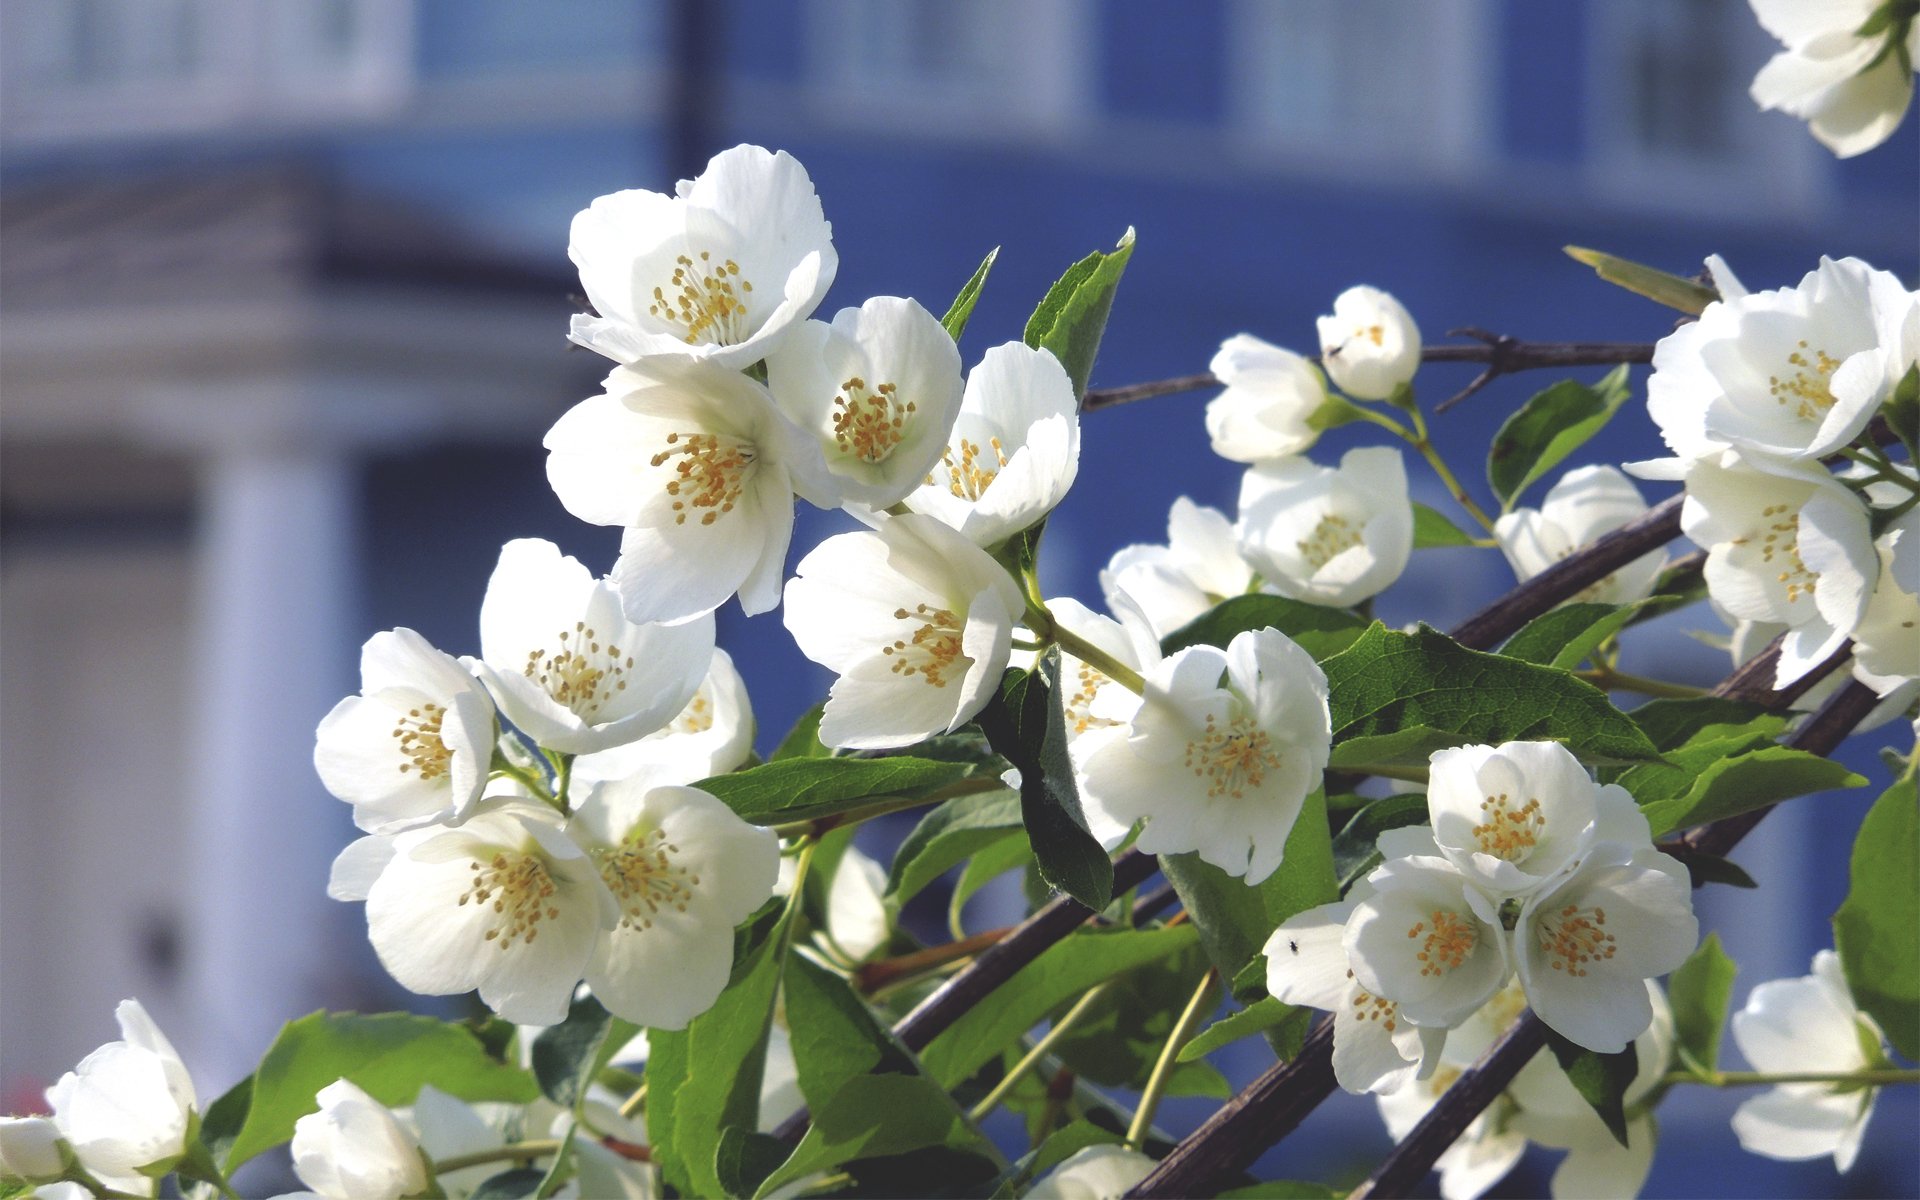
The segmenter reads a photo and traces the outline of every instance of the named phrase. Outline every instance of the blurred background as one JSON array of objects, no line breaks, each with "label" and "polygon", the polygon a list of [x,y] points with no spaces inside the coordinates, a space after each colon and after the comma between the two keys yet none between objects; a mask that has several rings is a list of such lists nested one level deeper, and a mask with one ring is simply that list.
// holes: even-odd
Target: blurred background
[{"label": "blurred background", "polygon": [[[809,169],[834,227],[840,278],[820,316],[875,294],[912,295],[939,313],[988,249],[1004,247],[962,350],[966,361],[1010,338],[1060,269],[1136,225],[1140,236],[1094,376],[1096,387],[1201,371],[1222,338],[1244,330],[1305,351],[1337,291],[1367,281],[1402,297],[1432,343],[1467,324],[1530,339],[1655,340],[1673,315],[1601,283],[1559,251],[1583,243],[1689,274],[1716,251],[1755,289],[1794,283],[1824,254],[1855,255],[1914,280],[1920,121],[1862,159],[1837,163],[1794,118],[1756,112],[1745,89],[1774,48],[1742,0],[706,0],[0,0],[0,1112],[36,1108],[41,1088],[112,1033],[112,1004],[137,994],[178,1041],[209,1097],[250,1068],[283,1020],[313,1009],[407,1006],[366,947],[361,909],[325,899],[326,864],[354,831],[309,767],[314,723],[356,685],[356,648],[371,632],[405,624],[454,654],[477,652],[477,606],[501,542],[542,535],[605,571],[619,535],[569,519],[545,486],[539,436],[565,407],[593,392],[606,364],[563,340],[579,291],[565,254],[569,218],[597,194],[634,186],[664,191],[740,140],[791,150]],[[1082,475],[1046,539],[1050,591],[1100,603],[1095,573],[1121,544],[1164,540],[1167,505],[1182,493],[1232,511],[1239,469],[1209,454],[1197,394],[1104,411],[1085,421]],[[1872,787],[1789,805],[1739,853],[1763,890],[1701,899],[1743,970],[1735,999],[1760,980],[1804,973],[1842,894],[1851,832],[1886,773],[1870,750],[1907,736],[1882,730],[1849,752]],[[1668,1138],[1648,1192],[1897,1194],[1920,1177],[1912,1090],[1887,1097],[1851,1174],[1745,1157],[1724,1121],[1737,1096],[1685,1097],[1662,1112]],[[764,749],[831,680],[795,651],[775,615],[748,622],[729,604],[719,627],[753,691]],[[1447,625],[1512,582],[1493,551],[1423,550],[1381,615]],[[1263,1164],[1263,1174],[1331,1178],[1375,1160],[1387,1143],[1366,1102],[1345,1098]],[[1497,422],[1550,377],[1504,379],[1439,421],[1439,438],[1469,478]],[[1708,683],[1726,673],[1725,655],[1684,633],[1713,620],[1702,610],[1647,643],[1663,675]],[[1569,466],[1658,454],[1653,426],[1632,406]],[[1428,367],[1417,382],[1430,401],[1465,386],[1471,368]],[[808,512],[795,537],[804,550],[844,520]],[[1178,1132],[1211,1105],[1173,1102],[1162,1122]],[[1538,1155],[1502,1191],[1544,1190]],[[1315,452],[1325,462],[1357,438],[1340,431]]]}]

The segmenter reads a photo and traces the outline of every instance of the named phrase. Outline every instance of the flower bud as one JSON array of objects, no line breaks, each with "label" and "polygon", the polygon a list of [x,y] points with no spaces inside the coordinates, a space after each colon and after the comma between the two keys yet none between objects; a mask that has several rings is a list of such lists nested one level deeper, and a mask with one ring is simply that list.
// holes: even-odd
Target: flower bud
[{"label": "flower bud", "polygon": [[29,1116],[25,1117],[0,1117],[0,1176],[30,1180],[57,1179],[65,1170],[58,1129],[49,1118]]},{"label": "flower bud", "polygon": [[295,1172],[305,1184],[327,1200],[393,1200],[423,1191],[428,1183],[417,1140],[388,1109],[352,1083],[342,1078],[318,1092],[319,1110],[296,1120],[291,1145]]},{"label": "flower bud", "polygon": [[1412,379],[1421,362],[1421,338],[1417,327],[1406,309],[1391,294],[1363,284],[1347,289],[1335,299],[1333,313],[1317,319],[1324,369],[1338,387],[1355,399],[1372,401],[1387,400]]}]

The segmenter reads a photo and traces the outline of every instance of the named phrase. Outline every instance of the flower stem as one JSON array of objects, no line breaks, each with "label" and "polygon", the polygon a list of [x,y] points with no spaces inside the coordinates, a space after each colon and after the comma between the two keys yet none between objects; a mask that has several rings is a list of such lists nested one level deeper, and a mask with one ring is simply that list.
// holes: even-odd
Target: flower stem
[{"label": "flower stem", "polygon": [[927,947],[913,952],[860,965],[853,973],[852,982],[863,995],[870,995],[882,989],[905,981],[952,962],[977,955],[1003,939],[1011,932],[1012,927],[1008,926],[962,937],[945,944]]},{"label": "flower stem", "polygon": [[1575,672],[1578,677],[1605,691],[1624,690],[1661,698],[1690,699],[1709,695],[1708,689],[1617,671],[1607,665],[1592,669]]},{"label": "flower stem", "polygon": [[1144,680],[1137,671],[1120,662],[1104,650],[1060,625],[1042,603],[1030,596],[1025,622],[1036,635],[1046,641],[1059,645],[1062,650],[1099,671],[1110,679],[1138,695],[1144,694]]},{"label": "flower stem", "polygon": [[619,1114],[623,1117],[630,1118],[644,1106],[648,1091],[648,1084],[643,1080],[635,1090],[619,1107]]},{"label": "flower stem", "polygon": [[1107,990],[1108,984],[1103,983],[1088,990],[1007,1073],[969,1113],[969,1119],[977,1123],[993,1111],[1018,1082],[1030,1072],[1099,998]]},{"label": "flower stem", "polygon": [[491,777],[504,776],[515,780],[526,786],[542,801],[551,804],[554,800],[546,781],[530,770],[496,758],[490,772]]},{"label": "flower stem", "polygon": [[1920,1069],[1885,1068],[1843,1072],[1787,1072],[1719,1071],[1704,1075],[1684,1071],[1667,1073],[1660,1081],[1664,1084],[1693,1084],[1718,1088],[1804,1083],[1856,1084],[1870,1086],[1881,1086],[1904,1083],[1920,1083]]},{"label": "flower stem", "polygon": [[1462,509],[1478,522],[1486,533],[1493,534],[1495,524],[1466,490],[1438,450],[1431,442],[1425,420],[1417,407],[1411,410],[1414,424],[1414,436],[1402,435],[1425,460]]},{"label": "flower stem", "polygon": [[1180,1051],[1191,1037],[1204,1013],[1210,1010],[1217,971],[1209,969],[1171,1030],[1146,1085],[1126,1136],[1126,1147],[1139,1152],[1143,1147],[1155,1113],[1170,1081]]},{"label": "flower stem", "polygon": [[513,1143],[506,1145],[449,1157],[433,1163],[433,1170],[436,1175],[469,1167],[502,1161],[530,1160],[558,1152],[562,1144],[559,1139],[539,1139]]}]

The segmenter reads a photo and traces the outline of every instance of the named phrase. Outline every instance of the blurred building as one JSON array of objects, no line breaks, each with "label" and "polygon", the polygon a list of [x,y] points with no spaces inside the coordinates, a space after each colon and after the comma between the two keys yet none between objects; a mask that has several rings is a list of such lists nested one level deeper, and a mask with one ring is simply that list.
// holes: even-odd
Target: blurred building
[{"label": "blurred building", "polygon": [[[834,226],[842,265],[831,309],[880,293],[915,295],[938,312],[988,249],[1004,247],[962,354],[1010,337],[1058,270],[1133,225],[1141,233],[1094,383],[1190,373],[1237,330],[1303,346],[1335,291],[1362,280],[1396,291],[1433,339],[1463,324],[1534,338],[1655,339],[1670,325],[1658,309],[1598,283],[1559,252],[1586,243],[1686,272],[1720,251],[1754,288],[1796,281],[1825,252],[1914,275],[1917,123],[1865,159],[1838,164],[1791,118],[1756,113],[1745,91],[1773,47],[1741,0],[1225,0],[1116,4],[1063,0],[0,0],[0,716],[0,1090],[44,1083],[109,1034],[112,1002],[140,994],[215,1087],[247,1068],[281,1021],[315,1007],[397,1003],[365,947],[359,910],[324,899],[326,864],[353,831],[308,766],[313,724],[354,682],[354,648],[373,630],[409,624],[452,653],[473,652],[476,608],[499,543],[547,535],[604,570],[617,537],[570,520],[544,487],[538,435],[600,376],[598,359],[566,348],[568,218],[597,193],[666,186],[736,140],[787,148],[809,167]],[[1209,455],[1193,397],[1117,410],[1087,424],[1087,468],[1048,538],[1056,589],[1094,598],[1094,571],[1119,544],[1157,539],[1177,494],[1232,508],[1238,473]],[[1842,890],[1852,820],[1814,823],[1808,810],[1775,818],[1744,858],[1765,883],[1762,920],[1728,936],[1748,982],[1802,971]],[[749,624],[728,609],[721,620],[771,738],[825,683],[769,617]],[[1482,556],[1429,550],[1418,608],[1388,605],[1389,620],[1461,616],[1506,583]],[[1441,433],[1467,463],[1531,381],[1507,379],[1448,417]],[[1652,455],[1652,427],[1625,415],[1587,461]],[[1716,679],[1724,658],[1676,637],[1667,669]],[[1434,368],[1422,382],[1435,395],[1466,383]]]}]

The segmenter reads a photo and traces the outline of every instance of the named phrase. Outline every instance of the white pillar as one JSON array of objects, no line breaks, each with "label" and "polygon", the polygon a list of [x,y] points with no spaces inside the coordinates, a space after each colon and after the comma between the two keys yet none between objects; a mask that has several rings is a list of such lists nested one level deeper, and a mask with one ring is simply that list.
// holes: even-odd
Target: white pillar
[{"label": "white pillar", "polygon": [[283,1023],[323,1005],[330,949],[339,945],[345,907],[325,897],[328,862],[346,838],[341,805],[324,791],[311,768],[314,727],[332,704],[356,688],[349,674],[354,579],[355,471],[347,448],[323,437],[306,444],[294,436],[220,443],[206,451],[200,496],[193,692],[181,701],[193,706],[190,849],[181,882],[190,892],[186,930],[187,991],[196,1013],[189,1060],[204,1083],[223,1088],[250,1071]]}]

